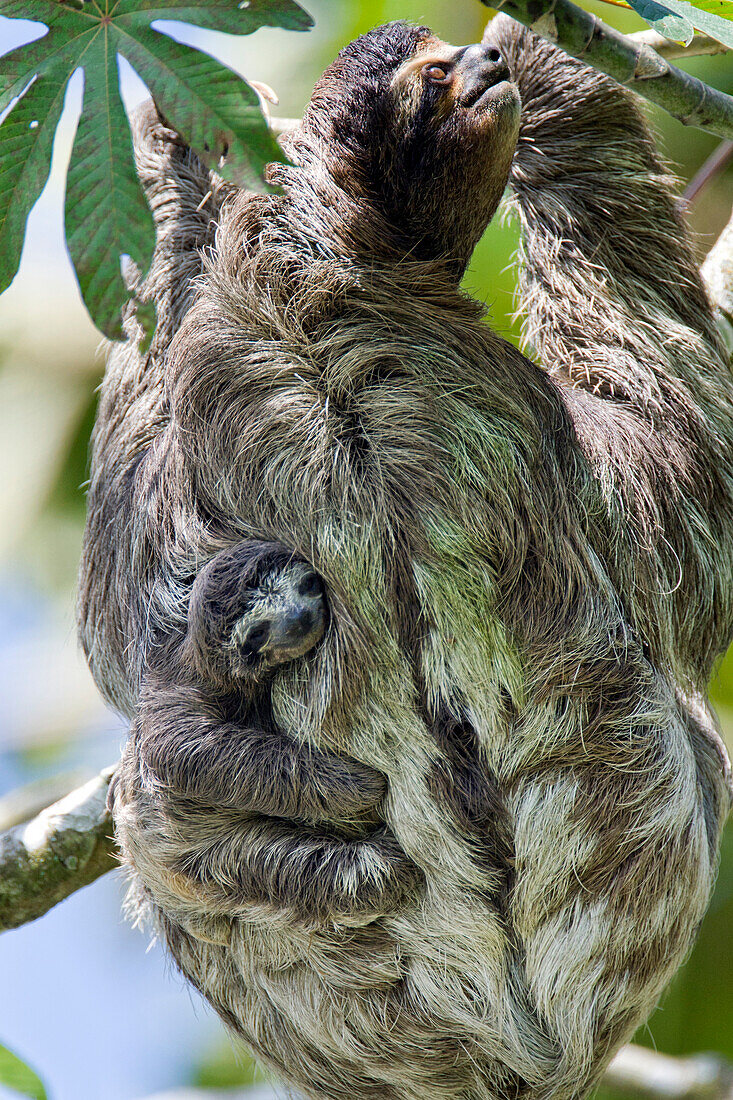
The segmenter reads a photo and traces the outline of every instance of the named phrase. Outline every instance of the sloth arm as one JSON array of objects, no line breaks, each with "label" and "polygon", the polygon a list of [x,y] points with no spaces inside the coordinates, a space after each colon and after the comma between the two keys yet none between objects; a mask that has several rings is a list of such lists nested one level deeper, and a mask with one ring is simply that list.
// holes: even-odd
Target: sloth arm
[{"label": "sloth arm", "polygon": [[[123,845],[132,822],[138,832],[150,820],[156,830],[163,821],[162,863],[167,887],[184,901],[204,905],[208,913],[235,913],[258,902],[293,907],[303,916],[319,919],[329,914],[390,911],[404,894],[416,886],[420,873],[373,811],[387,788],[382,775],[353,761],[301,746],[274,728],[262,729],[223,721],[214,704],[195,686],[167,688],[153,683],[144,689],[139,715],[109,796]],[[143,847],[154,852],[158,844],[151,831]],[[352,835],[334,833],[340,819]],[[368,835],[354,836],[369,826],[373,829]]]},{"label": "sloth arm", "polygon": [[154,681],[145,685],[142,693],[138,721],[137,750],[156,779],[183,796],[199,798],[221,807],[311,823],[356,821],[366,816],[374,823],[377,806],[386,793],[386,781],[380,773],[356,761],[301,744],[278,729],[270,716],[258,724],[253,711],[247,724],[224,720],[219,704],[197,686],[172,685]]},{"label": "sloth arm", "polygon": [[692,684],[705,685],[715,656],[729,643],[733,629],[733,386],[670,177],[660,161],[634,94],[501,14],[488,25],[485,39],[499,46],[519,87],[523,106],[521,130],[510,182],[522,234],[519,287],[527,339],[560,389],[609,514],[610,546],[603,548],[640,635],[657,660],[673,651]]},{"label": "sloth arm", "polygon": [[[154,629],[156,600],[151,598],[159,579],[161,554],[170,548],[161,546],[161,530],[170,542],[171,517],[190,510],[190,502],[178,501],[182,484],[178,471],[166,469],[165,433],[169,420],[165,387],[168,348],[194,296],[194,282],[202,269],[201,250],[213,243],[218,212],[225,190],[162,120],[151,100],[135,111],[132,126],[137,170],[155,221],[156,246],[150,270],[143,281],[133,273],[138,298],[156,303],[157,325],[150,347],[144,352],[138,344],[143,334],[131,304],[125,318],[126,342],[110,346],[91,449],[88,513],[81,563],[78,608],[80,637],[97,684],[110,703],[130,716],[141,676],[137,656],[147,650],[146,628]],[[195,512],[185,537],[189,547],[197,538]],[[173,596],[162,601],[170,606]]]}]

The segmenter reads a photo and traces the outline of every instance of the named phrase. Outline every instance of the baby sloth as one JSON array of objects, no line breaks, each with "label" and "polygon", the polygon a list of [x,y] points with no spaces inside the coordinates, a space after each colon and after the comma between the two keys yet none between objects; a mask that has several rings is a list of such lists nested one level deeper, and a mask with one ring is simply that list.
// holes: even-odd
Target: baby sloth
[{"label": "baby sloth", "polygon": [[193,586],[188,617],[189,622],[185,651],[202,679],[225,685],[238,685],[246,694],[254,685],[263,683],[275,668],[312,650],[322,638],[328,622],[328,612],[323,581],[310,566],[279,545],[245,542],[217,555],[202,571]]},{"label": "baby sloth", "polygon": [[[378,807],[387,790],[384,775],[356,761],[300,743],[277,727],[271,704],[271,681],[281,665],[309,654],[322,638],[329,622],[324,583],[311,566],[280,544],[246,540],[215,556],[198,575],[192,587],[185,638],[165,648],[144,679],[139,714],[131,734],[140,768],[129,774],[121,764],[110,799],[150,796],[151,847],[161,849],[169,872],[197,906],[204,900],[209,911],[234,915],[255,901],[284,905],[309,918],[364,912],[391,906],[415,881],[415,869],[384,824]],[[312,869],[307,876],[296,872],[306,859]]]}]

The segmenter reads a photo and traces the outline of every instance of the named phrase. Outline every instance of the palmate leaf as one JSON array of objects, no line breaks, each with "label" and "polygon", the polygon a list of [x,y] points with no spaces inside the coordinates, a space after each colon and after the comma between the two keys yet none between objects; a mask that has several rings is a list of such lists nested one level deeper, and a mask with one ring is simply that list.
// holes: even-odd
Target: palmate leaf
[{"label": "palmate leaf", "polygon": [[311,18],[292,0],[134,0],[0,0],[0,15],[39,21],[49,27],[47,35],[0,58],[0,113],[11,107],[0,128],[0,292],[9,285],[19,265],[27,216],[48,178],[54,135],[69,78],[78,67],[84,70],[83,106],[68,170],[65,219],[68,245],[86,305],[99,329],[112,338],[121,337],[121,308],[130,295],[120,274],[120,256],[129,255],[143,272],[148,267],[154,245],[153,222],[135,172],[131,135],[119,91],[118,54],[124,56],[145,82],[162,112],[203,161],[236,183],[252,189],[264,190],[262,174],[268,161],[283,159],[262,115],[257,94],[232,71],[198,51],[178,43],[149,26],[156,19],[176,20],[229,33],[245,34],[265,25],[303,31],[311,26]]},{"label": "palmate leaf", "polygon": [[673,12],[664,0],[628,0],[630,6],[660,34],[672,40],[689,44],[694,36],[694,27],[689,20]]},{"label": "palmate leaf", "polygon": [[630,6],[640,14],[653,28],[666,37],[687,44],[692,40],[695,28],[733,49],[733,0],[696,0],[695,4],[684,0],[629,0]]}]

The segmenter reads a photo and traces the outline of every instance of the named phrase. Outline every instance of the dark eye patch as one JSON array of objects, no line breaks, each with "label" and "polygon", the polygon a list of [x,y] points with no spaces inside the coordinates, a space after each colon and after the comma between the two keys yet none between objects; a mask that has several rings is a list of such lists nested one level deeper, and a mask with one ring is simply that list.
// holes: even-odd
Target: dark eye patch
[{"label": "dark eye patch", "polygon": [[268,638],[270,631],[270,622],[263,621],[252,628],[247,635],[244,643],[247,648],[256,648],[262,645]]},{"label": "dark eye patch", "polygon": [[324,588],[321,578],[315,573],[308,573],[300,582],[297,590],[299,595],[304,596],[315,596],[323,594]]}]

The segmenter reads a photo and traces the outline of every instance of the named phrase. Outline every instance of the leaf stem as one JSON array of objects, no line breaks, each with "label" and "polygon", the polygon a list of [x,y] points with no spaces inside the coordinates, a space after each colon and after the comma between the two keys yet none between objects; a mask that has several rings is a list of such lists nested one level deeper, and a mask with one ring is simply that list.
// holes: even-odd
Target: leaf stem
[{"label": "leaf stem", "polygon": [[688,45],[667,38],[651,29],[635,32],[627,36],[628,40],[639,46],[646,45],[668,60],[698,56],[710,56],[729,52],[729,47],[715,39],[705,34],[697,34]]}]

